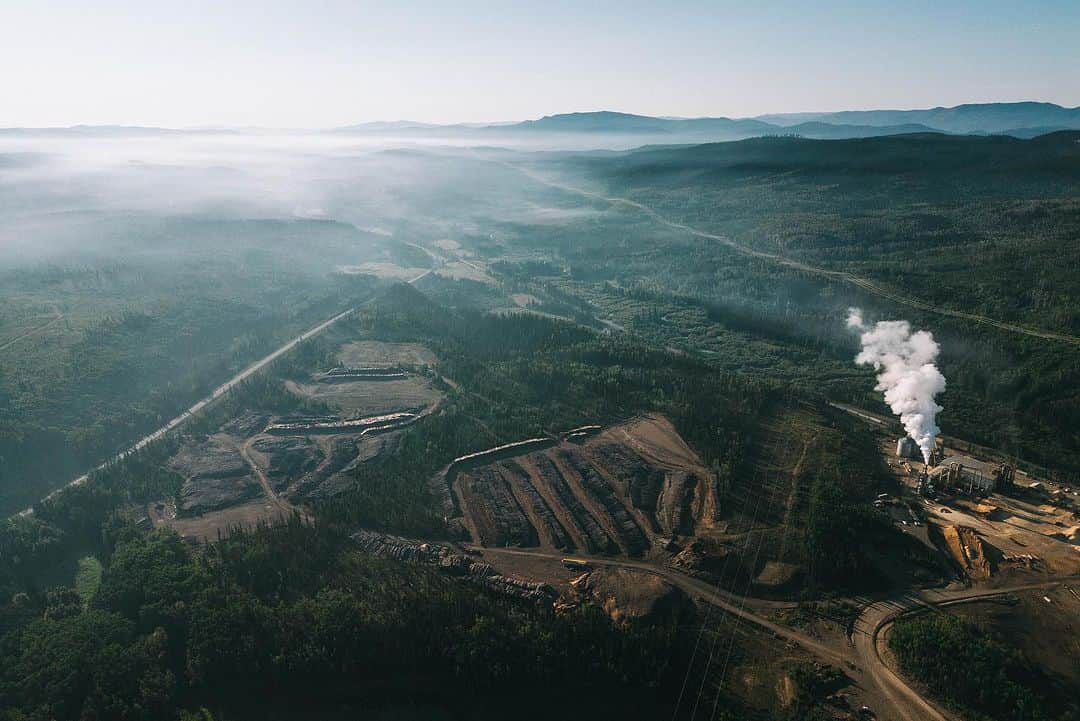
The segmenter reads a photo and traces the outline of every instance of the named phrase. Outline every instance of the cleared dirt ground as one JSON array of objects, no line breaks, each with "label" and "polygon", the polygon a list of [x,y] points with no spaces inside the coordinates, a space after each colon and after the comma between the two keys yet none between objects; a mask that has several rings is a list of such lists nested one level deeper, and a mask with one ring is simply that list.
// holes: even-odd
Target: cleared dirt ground
[{"label": "cleared dirt ground", "polygon": [[360,274],[373,275],[380,278],[396,280],[409,280],[428,270],[427,268],[401,266],[396,264],[385,262],[367,262],[357,265],[346,265],[338,267],[339,272],[351,275]]},{"label": "cleared dirt ground", "polygon": [[337,361],[345,366],[351,367],[394,366],[400,364],[433,366],[437,360],[434,354],[424,346],[413,343],[394,343],[366,340],[345,343],[337,353]]},{"label": "cleared dirt ground", "polygon": [[479,265],[470,261],[451,261],[435,270],[435,274],[448,278],[462,280],[470,280],[483,283],[488,283],[492,284],[496,283],[495,279],[491,276]]},{"label": "cleared dirt ground", "polygon": [[[330,382],[308,382],[286,381],[287,389],[300,396],[324,402],[347,417],[359,417],[429,407],[441,399],[442,393],[433,386],[430,380],[420,375],[411,375],[407,378],[398,380],[362,380]],[[343,344],[335,359],[343,366],[360,368],[433,366],[436,361],[434,354],[422,345],[410,343],[390,343],[375,341],[356,341]]]},{"label": "cleared dirt ground", "polygon": [[438,401],[442,394],[427,379],[417,376],[411,376],[402,380],[368,380],[327,383],[299,383],[290,380],[286,382],[286,387],[295,394],[323,402],[349,417],[376,415],[428,406]]},{"label": "cleared dirt ground", "polygon": [[[265,431],[276,418],[265,413],[247,412],[225,423],[220,432],[184,444],[168,465],[185,478],[179,515],[171,503],[149,509],[155,525],[168,525],[186,537],[212,541],[238,525],[247,527],[300,509],[293,505],[314,498],[334,495],[354,482],[356,468],[396,445],[404,431],[392,430],[379,433],[271,433]],[[339,382],[317,382],[314,377],[321,369],[313,369],[311,382],[286,381],[286,387],[294,393],[327,402],[343,418],[365,417],[405,410],[432,409],[443,396],[425,376],[411,374],[404,380],[366,380]],[[412,367],[433,365],[437,359],[428,349],[418,344],[357,341],[342,344],[336,361],[350,367]]]},{"label": "cleared dirt ground", "polygon": [[[907,505],[915,509],[915,516],[905,508],[895,521],[908,520],[909,524],[900,526],[904,532],[936,545],[969,580],[977,584],[995,587],[1044,578],[1050,575],[1072,576],[1080,573],[1080,518],[1071,510],[1051,503],[1049,496],[1029,490],[1025,486],[1035,481],[1032,477],[1018,474],[1018,486],[1006,492],[977,497],[960,494],[944,494],[935,502],[915,496],[915,475],[923,465],[917,461],[901,462],[894,457],[895,440],[883,439],[882,453],[905,494]],[[964,564],[966,553],[956,554],[955,545],[951,549],[947,540],[958,534],[975,539],[971,551],[986,558],[990,577],[981,563]],[[974,459],[947,448],[947,457],[966,458],[968,467],[974,467]],[[910,523],[916,516],[926,523],[925,527],[913,527]],[[997,465],[998,459],[991,458],[980,461],[988,467]]]},{"label": "cleared dirt ground", "polygon": [[239,449],[240,439],[230,434],[217,433],[201,441],[192,441],[183,445],[169,462],[170,467],[185,478],[181,490],[181,515],[194,515],[235,505],[259,495],[260,491],[257,479]]},{"label": "cleared dirt ground", "polygon": [[212,542],[229,535],[232,530],[238,527],[251,529],[261,522],[273,521],[286,516],[286,511],[269,499],[260,499],[229,508],[189,518],[178,518],[170,515],[169,508],[162,512],[152,511],[150,517],[156,527],[168,526],[183,537],[203,542]]},{"label": "cleared dirt ground", "polygon": [[947,499],[945,503],[926,504],[926,517],[932,528],[955,526],[971,528],[978,538],[991,567],[990,579],[971,578],[989,585],[1006,585],[1026,579],[1051,575],[1069,576],[1080,574],[1080,546],[1060,535],[1061,528],[1051,520],[1056,514],[1047,513],[1041,522],[1029,521],[1030,526],[1018,526],[1011,511],[997,511],[982,513],[976,509],[992,507],[1014,509],[1018,501],[994,493],[990,498],[977,503],[962,499]]},{"label": "cleared dirt ground", "polygon": [[540,299],[533,295],[526,293],[517,293],[511,295],[511,298],[517,306],[522,307],[528,307],[528,306],[541,303]]}]

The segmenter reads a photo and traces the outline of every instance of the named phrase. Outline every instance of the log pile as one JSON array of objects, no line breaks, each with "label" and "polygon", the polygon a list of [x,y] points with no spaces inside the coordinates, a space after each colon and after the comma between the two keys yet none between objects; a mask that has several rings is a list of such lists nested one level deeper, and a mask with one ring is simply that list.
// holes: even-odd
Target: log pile
[{"label": "log pile", "polygon": [[449,546],[370,531],[361,530],[351,536],[364,552],[405,562],[425,564],[438,568],[440,571],[500,594],[544,605],[553,604],[558,594],[550,585],[528,581],[503,575],[490,565],[459,552]]}]

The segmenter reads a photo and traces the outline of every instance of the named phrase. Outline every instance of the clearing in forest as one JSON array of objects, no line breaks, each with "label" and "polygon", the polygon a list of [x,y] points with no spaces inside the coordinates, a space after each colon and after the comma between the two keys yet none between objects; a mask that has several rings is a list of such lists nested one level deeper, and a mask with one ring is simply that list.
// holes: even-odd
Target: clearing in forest
[{"label": "clearing in forest", "polygon": [[482,459],[452,473],[452,489],[466,527],[475,542],[489,547],[514,546],[642,557],[664,547],[673,536],[686,536],[713,525],[717,506],[714,478],[665,417],[653,413],[612,427],[586,438],[574,436],[545,448],[511,457],[501,454],[485,464]]}]

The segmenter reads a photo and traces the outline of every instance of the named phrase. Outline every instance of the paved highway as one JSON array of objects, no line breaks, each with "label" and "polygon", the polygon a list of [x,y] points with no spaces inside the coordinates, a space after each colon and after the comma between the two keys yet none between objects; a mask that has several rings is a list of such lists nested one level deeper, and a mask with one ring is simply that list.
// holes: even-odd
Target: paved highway
[{"label": "paved highway", "polygon": [[[84,484],[92,473],[135,453],[174,429],[224,395],[230,390],[302,342],[322,332],[329,327],[354,312],[355,308],[350,308],[325,321],[294,338],[263,358],[248,366],[230,379],[216,388],[211,393],[160,428],[138,440],[135,444],[45,497],[47,501],[65,488]],[[32,507],[22,511],[19,515],[30,515],[33,511]]]},{"label": "paved highway", "polygon": [[640,202],[617,196],[610,196],[552,181],[520,166],[510,163],[501,163],[520,172],[535,181],[547,186],[594,200],[598,200],[614,205],[620,205],[640,211],[660,225],[698,237],[716,241],[744,255],[768,261],[810,274],[846,282],[874,295],[888,299],[896,303],[926,311],[992,326],[1009,332],[1076,345],[1080,345],[1080,337],[1013,324],[985,316],[936,306],[903,293],[894,291],[868,279],[847,272],[818,267],[777,254],[759,250],[743,245],[726,236],[707,232],[686,224],[668,219],[652,208]]}]

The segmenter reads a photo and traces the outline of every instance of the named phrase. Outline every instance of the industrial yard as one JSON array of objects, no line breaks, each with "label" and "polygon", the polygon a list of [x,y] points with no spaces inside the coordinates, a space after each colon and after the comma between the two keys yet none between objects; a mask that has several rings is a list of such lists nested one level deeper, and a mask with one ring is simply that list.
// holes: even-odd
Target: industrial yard
[{"label": "industrial yard", "polygon": [[436,361],[430,351],[420,345],[361,341],[341,344],[336,356],[337,366],[312,371],[306,379],[279,379],[285,390],[303,400],[315,402],[328,412],[279,414],[252,408],[227,421],[210,436],[186,438],[168,463],[169,469],[184,478],[178,498],[149,505],[146,516],[156,525],[168,525],[185,537],[210,541],[236,527],[249,527],[298,512],[304,502],[333,496],[350,486],[355,469],[395,446],[403,429],[437,408],[442,396],[424,370]]},{"label": "industrial yard", "polygon": [[1028,579],[1080,574],[1080,496],[1075,488],[1021,470],[990,451],[951,439],[940,439],[929,464],[912,457],[906,440],[883,436],[880,449],[902,492],[899,497],[881,499],[874,505],[891,517],[901,530],[937,548],[949,561],[955,571],[970,582],[991,587]]},{"label": "industrial yard", "polygon": [[[733,657],[730,692],[754,707],[785,714],[799,706],[800,683],[819,683],[819,706],[838,719],[859,717],[859,708],[887,709],[880,669],[898,666],[887,650],[892,609],[913,609],[900,602],[861,597],[809,604],[795,599],[808,570],[800,536],[820,459],[847,446],[827,413],[805,406],[764,414],[741,467],[722,492],[715,469],[708,467],[664,414],[650,412],[607,425],[586,425],[513,441],[457,457],[430,480],[430,489],[445,513],[447,540],[409,538],[365,530],[353,535],[358,547],[370,554],[430,566],[460,581],[566,614],[583,604],[599,606],[616,624],[635,624],[719,605],[747,622],[729,633]],[[190,539],[212,541],[236,528],[282,518],[354,486],[358,467],[396,447],[409,427],[440,408],[449,380],[439,377],[431,351],[416,344],[348,341],[339,345],[332,364],[281,380],[282,388],[311,409],[287,414],[250,408],[206,436],[186,438],[167,466],[185,479],[177,500],[151,505],[146,513],[155,525],[168,525]],[[895,431],[890,419],[859,411],[857,422],[874,428],[882,462],[895,485],[876,495],[863,488],[874,513],[883,514],[933,561],[881,559],[895,584],[936,583],[945,603],[993,598],[970,607],[993,609],[993,622],[1020,635],[1029,627],[1039,637],[1058,627],[1072,600],[1052,580],[1080,574],[1074,490],[1032,475],[985,449],[942,438],[928,465]],[[1033,584],[1052,583],[1005,605],[994,595]]]}]

